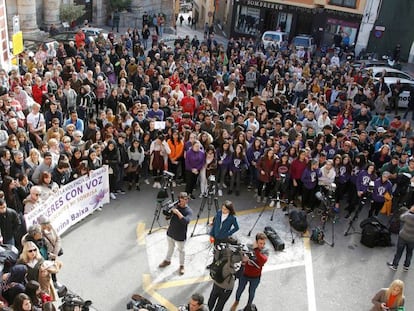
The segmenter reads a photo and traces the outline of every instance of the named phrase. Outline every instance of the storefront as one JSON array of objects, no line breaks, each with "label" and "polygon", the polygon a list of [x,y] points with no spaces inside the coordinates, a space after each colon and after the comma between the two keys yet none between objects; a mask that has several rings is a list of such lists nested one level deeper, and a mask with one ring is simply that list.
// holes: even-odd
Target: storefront
[{"label": "storefront", "polygon": [[320,7],[313,8],[309,8],[256,0],[234,0],[233,4],[230,26],[227,33],[232,37],[253,37],[258,38],[265,30],[276,30],[288,33],[290,39],[297,34],[309,34],[315,37],[317,44],[332,44],[335,35],[339,35],[343,36],[345,41],[349,41],[351,43],[355,41],[362,15],[332,10],[326,10]]}]

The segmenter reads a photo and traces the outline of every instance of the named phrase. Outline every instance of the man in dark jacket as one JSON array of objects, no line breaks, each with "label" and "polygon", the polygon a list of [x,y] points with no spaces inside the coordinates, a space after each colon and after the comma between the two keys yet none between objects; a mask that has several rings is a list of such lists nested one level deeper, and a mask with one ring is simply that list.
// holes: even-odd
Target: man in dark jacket
[{"label": "man in dark jacket", "polygon": [[125,169],[129,162],[129,160],[126,143],[125,144],[126,138],[126,134],[124,133],[120,133],[117,140],[118,140],[118,148],[120,156],[119,168],[119,172],[117,184],[117,193],[125,194],[125,190],[124,192],[123,187],[125,173]]},{"label": "man in dark jacket", "polygon": [[171,217],[170,224],[167,231],[168,249],[167,253],[166,258],[163,262],[159,264],[159,268],[163,268],[171,264],[171,259],[175,246],[177,246],[179,253],[179,262],[180,260],[179,274],[184,275],[185,244],[187,236],[187,231],[188,225],[191,219],[192,213],[191,208],[187,205],[188,201],[188,194],[185,192],[181,192],[179,196],[179,201],[175,208],[171,208]]},{"label": "man in dark jacket", "polygon": [[19,229],[21,224],[20,220],[16,211],[7,207],[7,205],[4,199],[0,199],[0,228],[3,241],[2,245],[3,244],[10,244],[15,246],[15,236]]},{"label": "man in dark jacket", "polygon": [[406,256],[403,268],[403,271],[408,271],[411,262],[414,246],[414,204],[408,211],[401,215],[400,219],[403,224],[401,231],[399,233],[396,252],[394,258],[392,262],[386,262],[390,269],[396,271],[401,257],[405,248],[406,250]]}]

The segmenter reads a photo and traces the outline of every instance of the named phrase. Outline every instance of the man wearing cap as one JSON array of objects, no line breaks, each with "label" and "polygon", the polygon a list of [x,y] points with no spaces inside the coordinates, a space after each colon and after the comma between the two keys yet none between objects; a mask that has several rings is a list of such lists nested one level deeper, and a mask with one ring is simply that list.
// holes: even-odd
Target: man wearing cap
[{"label": "man wearing cap", "polygon": [[372,195],[372,201],[368,216],[371,217],[374,215],[376,216],[380,213],[379,212],[384,204],[385,200],[384,196],[386,193],[391,194],[392,194],[392,185],[390,181],[389,180],[390,175],[391,175],[389,171],[384,171],[381,176],[374,181],[374,187]]},{"label": "man wearing cap", "polygon": [[179,195],[179,200],[176,206],[170,210],[171,214],[170,224],[167,230],[168,251],[165,260],[159,264],[159,268],[163,268],[171,264],[171,260],[173,252],[175,247],[177,247],[179,254],[179,274],[182,275],[184,274],[185,246],[185,242],[187,237],[187,231],[188,225],[191,219],[192,214],[192,210],[188,205],[188,194],[185,192],[181,192]]}]

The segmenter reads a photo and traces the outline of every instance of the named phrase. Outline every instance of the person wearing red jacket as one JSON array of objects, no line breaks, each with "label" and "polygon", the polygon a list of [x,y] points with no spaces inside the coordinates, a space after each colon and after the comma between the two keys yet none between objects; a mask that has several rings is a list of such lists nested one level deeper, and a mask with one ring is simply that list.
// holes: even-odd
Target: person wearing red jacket
[{"label": "person wearing red jacket", "polygon": [[[266,203],[267,199],[269,196],[271,189],[273,185],[274,177],[274,169],[276,162],[276,160],[273,149],[270,148],[265,151],[263,156],[259,160],[257,164],[258,177],[257,198],[257,203],[261,202]],[[264,196],[262,200],[263,191],[264,187]]]},{"label": "person wearing red jacket", "polygon": [[306,155],[306,151],[305,149],[301,149],[297,158],[293,160],[290,166],[290,182],[289,187],[290,185],[289,198],[289,204],[294,204],[294,199],[297,195],[301,193],[302,185],[301,179],[303,171],[305,170],[307,163]]},{"label": "person wearing red jacket", "polygon": [[243,260],[244,264],[244,270],[239,280],[239,284],[236,293],[236,297],[234,302],[230,310],[232,311],[236,311],[238,305],[242,294],[248,282],[249,284],[249,295],[247,304],[244,310],[251,310],[252,303],[255,295],[255,292],[260,282],[261,275],[263,266],[267,261],[268,257],[263,253],[265,246],[267,237],[264,233],[260,232],[256,234],[255,241],[253,245],[254,259],[248,259],[245,255],[246,261]]},{"label": "person wearing red jacket", "polygon": [[45,85],[40,77],[36,77],[35,80],[35,84],[33,84],[32,89],[32,96],[35,102],[36,102],[41,105],[42,105],[43,95],[47,93],[47,88],[46,83]]},{"label": "person wearing red jacket", "polygon": [[78,29],[80,30],[76,33],[75,38],[76,47],[79,48],[84,46],[85,44],[86,37],[84,32],[80,29]]},{"label": "person wearing red jacket", "polygon": [[192,92],[193,91],[189,90],[185,93],[187,94],[182,98],[181,102],[182,110],[183,113],[189,113],[193,118],[196,108],[196,103],[195,99],[192,95]]}]

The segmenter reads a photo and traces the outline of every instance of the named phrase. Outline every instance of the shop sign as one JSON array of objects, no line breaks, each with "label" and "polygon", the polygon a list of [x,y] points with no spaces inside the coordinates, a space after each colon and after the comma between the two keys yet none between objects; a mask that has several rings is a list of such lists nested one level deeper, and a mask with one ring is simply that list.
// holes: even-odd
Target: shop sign
[{"label": "shop sign", "polygon": [[281,4],[274,3],[268,2],[251,0],[247,0],[246,3],[248,5],[256,7],[271,9],[276,10],[283,10],[284,8],[285,7]]}]

